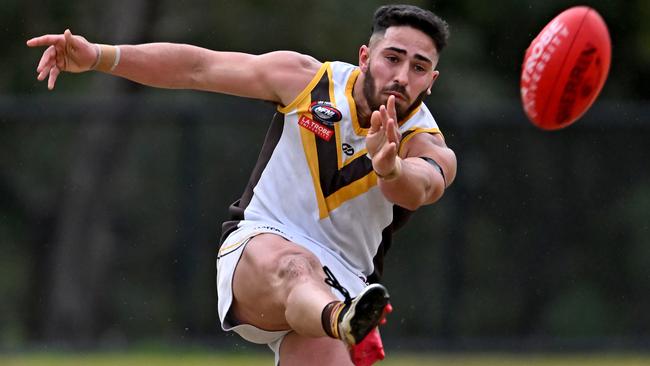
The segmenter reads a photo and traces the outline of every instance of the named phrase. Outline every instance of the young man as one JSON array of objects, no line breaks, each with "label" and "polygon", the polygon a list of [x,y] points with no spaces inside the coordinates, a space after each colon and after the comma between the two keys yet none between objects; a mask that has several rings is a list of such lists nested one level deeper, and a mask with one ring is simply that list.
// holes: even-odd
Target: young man
[{"label": "young man", "polygon": [[311,57],[286,50],[259,55],[213,51],[188,45],[161,43],[113,46],[93,44],[67,30],[61,35],[47,35],[28,40],[28,47],[48,46],[37,67],[39,81],[49,77],[48,87],[52,89],[60,72],[102,71],[154,87],[204,90],[272,101],[278,106],[257,164],[242,198],[231,206],[232,220],[225,223],[217,261],[218,307],[222,328],[235,331],[251,342],[268,344],[276,352],[276,362],[284,365],[367,365],[384,356],[376,328],[389,310],[387,290],[377,282],[382,271],[383,255],[390,245],[391,235],[409,212],[438,200],[456,176],[456,160],[423,102],[439,73],[435,69],[448,35],[447,24],[429,11],[406,5],[390,5],[376,10],[370,42],[359,49],[359,67],[340,62],[320,62]]}]

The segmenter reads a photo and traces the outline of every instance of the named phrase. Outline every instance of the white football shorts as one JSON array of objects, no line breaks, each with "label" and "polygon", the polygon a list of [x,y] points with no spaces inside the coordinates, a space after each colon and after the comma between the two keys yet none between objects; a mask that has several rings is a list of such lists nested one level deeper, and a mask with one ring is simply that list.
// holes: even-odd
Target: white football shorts
[{"label": "white football shorts", "polygon": [[[218,312],[221,325],[225,331],[234,331],[248,341],[260,344],[267,344],[276,353],[276,363],[279,356],[279,347],[283,338],[291,330],[281,331],[266,331],[249,324],[239,324],[231,316],[227,316],[233,299],[232,290],[232,283],[234,272],[245,247],[249,240],[257,235],[265,233],[276,234],[308,250],[318,258],[322,266],[327,266],[333,273],[336,278],[348,291],[353,298],[367,285],[366,280],[362,273],[348,265],[335,253],[321,245],[280,225],[246,221],[242,221],[237,229],[229,235],[220,248],[217,258],[217,274]],[[343,300],[343,296],[333,288],[332,291],[339,299]]]}]

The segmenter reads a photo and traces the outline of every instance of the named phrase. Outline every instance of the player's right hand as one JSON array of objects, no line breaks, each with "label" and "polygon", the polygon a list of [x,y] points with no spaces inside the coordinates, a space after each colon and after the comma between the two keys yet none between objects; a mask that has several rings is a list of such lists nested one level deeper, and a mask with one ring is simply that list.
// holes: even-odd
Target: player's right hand
[{"label": "player's right hand", "polygon": [[373,169],[377,174],[390,175],[395,171],[399,171],[398,153],[398,149],[401,139],[401,134],[398,128],[396,111],[395,106],[395,96],[391,95],[388,99],[386,105],[381,105],[379,110],[372,113],[371,118],[371,125],[366,137],[366,146],[368,153],[372,160]]},{"label": "player's right hand", "polygon": [[27,41],[27,46],[32,47],[48,46],[41,58],[36,70],[38,74],[37,79],[42,81],[49,77],[48,82],[48,89],[52,90],[61,71],[77,73],[87,71],[91,69],[95,63],[98,57],[98,49],[96,45],[89,42],[82,36],[77,36],[72,34],[68,28],[63,34],[55,35],[45,35],[33,38]]}]

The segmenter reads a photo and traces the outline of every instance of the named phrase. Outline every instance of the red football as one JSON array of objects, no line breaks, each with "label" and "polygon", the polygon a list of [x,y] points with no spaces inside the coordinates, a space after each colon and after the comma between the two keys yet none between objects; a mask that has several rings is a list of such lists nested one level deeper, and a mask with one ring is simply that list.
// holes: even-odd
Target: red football
[{"label": "red football", "polygon": [[564,11],[551,21],[532,42],[526,51],[522,67],[520,88],[523,105],[526,114],[535,125],[543,129],[552,130],[563,128],[573,123],[587,111],[600,92],[607,78],[611,59],[611,42],[607,27],[603,19],[594,9],[584,6],[577,6]]}]

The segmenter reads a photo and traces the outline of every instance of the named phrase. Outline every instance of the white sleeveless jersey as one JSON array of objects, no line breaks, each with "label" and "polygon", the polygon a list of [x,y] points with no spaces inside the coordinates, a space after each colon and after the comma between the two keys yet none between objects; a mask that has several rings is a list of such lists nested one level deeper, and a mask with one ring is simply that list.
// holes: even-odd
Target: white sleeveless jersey
[{"label": "white sleeveless jersey", "polygon": [[[350,266],[367,276],[381,273],[384,252],[388,249],[396,218],[394,212],[405,213],[385,198],[377,185],[377,179],[365,147],[365,137],[368,131],[359,125],[355,103],[352,96],[352,88],[360,72],[359,67],[341,62],[326,62],[303,91],[287,107],[279,107],[269,130],[256,167],[242,198],[231,206],[232,221],[224,223],[224,238],[244,221],[278,225],[313,241],[337,254]],[[419,133],[440,133],[436,123],[426,106],[422,104],[398,125],[403,136],[401,144]]]}]

